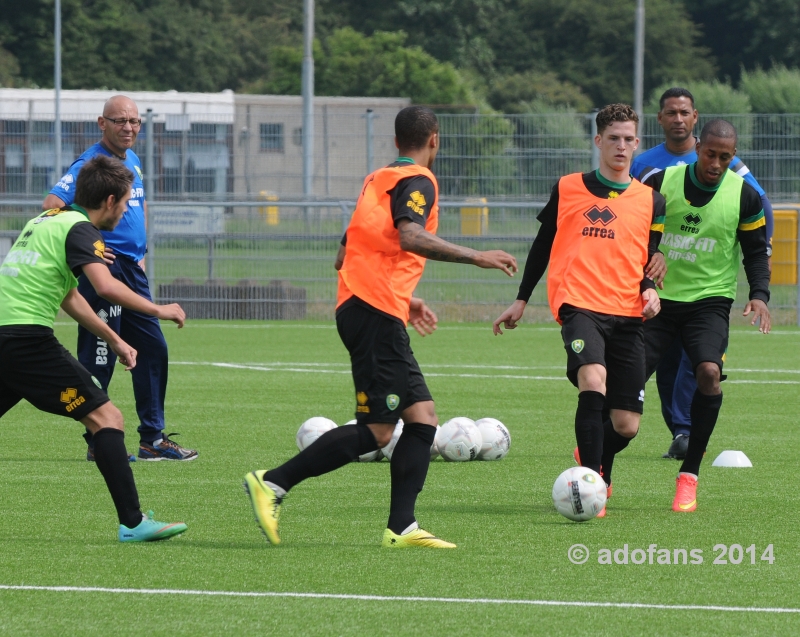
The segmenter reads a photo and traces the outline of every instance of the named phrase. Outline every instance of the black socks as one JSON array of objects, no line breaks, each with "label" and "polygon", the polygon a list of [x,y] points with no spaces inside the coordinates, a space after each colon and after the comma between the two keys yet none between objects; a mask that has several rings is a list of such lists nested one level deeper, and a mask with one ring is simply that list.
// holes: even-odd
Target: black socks
[{"label": "black socks", "polygon": [[119,522],[129,528],[134,528],[142,522],[142,516],[137,491],[124,442],[124,432],[118,429],[102,428],[94,434],[94,451],[96,464],[105,480],[118,514]]},{"label": "black socks", "polygon": [[711,435],[715,427],[722,404],[722,393],[712,396],[701,394],[698,388],[694,395],[691,406],[691,420],[692,424],[687,453],[680,470],[682,472],[698,475],[701,462]]},{"label": "black socks", "polygon": [[581,391],[578,397],[578,405],[575,418],[575,433],[582,465],[599,473],[603,451],[603,437],[604,431],[603,427],[602,412],[605,401],[605,397],[601,393],[592,391]]},{"label": "black socks", "polygon": [[392,455],[391,464],[391,497],[390,514],[387,527],[394,533],[400,534],[416,521],[414,512],[416,500],[424,485],[430,462],[430,451],[436,432],[436,427],[419,423],[406,423]]},{"label": "black socks", "polygon": [[264,475],[263,479],[276,485],[287,491],[307,478],[319,476],[337,469],[357,459],[360,455],[378,449],[376,440],[370,429],[364,425],[345,425],[328,431],[307,448],[279,467],[269,471]]},{"label": "black socks", "polygon": [[603,449],[601,462],[602,470],[602,475],[607,486],[611,484],[611,474],[615,455],[627,447],[630,442],[633,438],[628,438],[618,433],[614,428],[612,422],[609,417],[604,423],[604,428]]}]

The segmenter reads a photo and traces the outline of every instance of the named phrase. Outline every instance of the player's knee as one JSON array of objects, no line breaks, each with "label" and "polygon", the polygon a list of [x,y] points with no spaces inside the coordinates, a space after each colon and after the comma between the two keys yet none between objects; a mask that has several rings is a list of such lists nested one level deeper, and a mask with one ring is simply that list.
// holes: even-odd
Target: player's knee
[{"label": "player's knee", "polygon": [[721,375],[720,369],[717,364],[710,362],[704,362],[697,366],[695,373],[697,383],[701,393],[708,394],[716,393],[718,389]]},{"label": "player's knee", "polygon": [[578,387],[580,391],[594,391],[605,395],[606,391],[606,369],[602,365],[596,364],[588,364],[581,367],[578,371],[577,377],[578,383]]},{"label": "player's knee", "polygon": [[107,402],[91,412],[81,421],[89,430],[92,433],[104,428],[113,429],[124,431],[124,419],[120,410],[112,402]]},{"label": "player's knee", "polygon": [[384,448],[391,440],[395,428],[390,425],[368,425],[372,433],[379,448]]},{"label": "player's knee", "polygon": [[612,419],[614,430],[622,436],[628,438],[632,438],[636,436],[639,430],[641,415],[637,413],[628,411],[615,410]]}]

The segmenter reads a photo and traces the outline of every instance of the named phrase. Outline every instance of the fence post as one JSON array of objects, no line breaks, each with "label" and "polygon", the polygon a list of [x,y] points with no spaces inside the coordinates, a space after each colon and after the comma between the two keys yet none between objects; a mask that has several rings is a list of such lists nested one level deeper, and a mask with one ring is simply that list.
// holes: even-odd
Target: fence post
[{"label": "fence post", "polygon": [[596,170],[600,164],[600,156],[599,149],[595,144],[595,138],[597,135],[597,131],[596,116],[599,109],[594,109],[590,115],[591,135],[590,145],[591,151],[591,169]]},{"label": "fence post", "polygon": [[796,236],[797,260],[797,278],[796,282],[797,286],[796,313],[796,324],[800,327],[800,209],[797,210],[797,232]]},{"label": "fence post", "polygon": [[374,140],[373,131],[373,120],[375,116],[373,110],[374,109],[367,109],[365,114],[366,122],[366,152],[367,174],[371,174],[373,170],[374,156],[374,148],[373,144]]},{"label": "fence post", "polygon": [[215,245],[216,235],[210,234],[208,236],[208,275],[207,279],[209,283],[213,280],[214,276],[214,249]]},{"label": "fence post", "polygon": [[341,216],[341,227],[343,236],[347,230],[349,223],[350,213],[348,204],[345,202],[340,202]]},{"label": "fence post", "polygon": [[[154,183],[155,166],[154,161],[154,137],[153,108],[148,108],[146,112],[145,145],[145,172],[144,177],[146,198],[155,196]],[[154,244],[155,210],[148,209],[148,217],[146,221],[146,241],[147,245],[146,272],[150,288],[151,298],[156,299],[155,270],[155,251]]]}]

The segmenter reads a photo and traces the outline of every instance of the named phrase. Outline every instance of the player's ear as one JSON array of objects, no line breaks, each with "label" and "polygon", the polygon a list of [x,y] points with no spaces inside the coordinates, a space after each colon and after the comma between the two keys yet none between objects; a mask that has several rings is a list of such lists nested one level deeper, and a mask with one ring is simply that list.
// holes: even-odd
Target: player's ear
[{"label": "player's ear", "polygon": [[397,137],[395,135],[394,139],[394,143],[396,148],[399,150],[400,147],[398,141]]},{"label": "player's ear", "polygon": [[105,209],[108,210],[113,210],[117,203],[117,198],[112,194],[106,198],[105,203]]}]

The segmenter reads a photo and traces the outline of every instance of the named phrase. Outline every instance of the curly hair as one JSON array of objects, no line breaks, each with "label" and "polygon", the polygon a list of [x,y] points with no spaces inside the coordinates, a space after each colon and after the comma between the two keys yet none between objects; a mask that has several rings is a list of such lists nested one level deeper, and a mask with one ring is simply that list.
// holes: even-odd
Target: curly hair
[{"label": "curly hair", "polygon": [[624,122],[631,121],[635,123],[638,129],[639,118],[635,111],[630,105],[621,103],[614,103],[606,106],[599,111],[596,116],[597,132],[600,136],[608,126],[615,122]]}]

